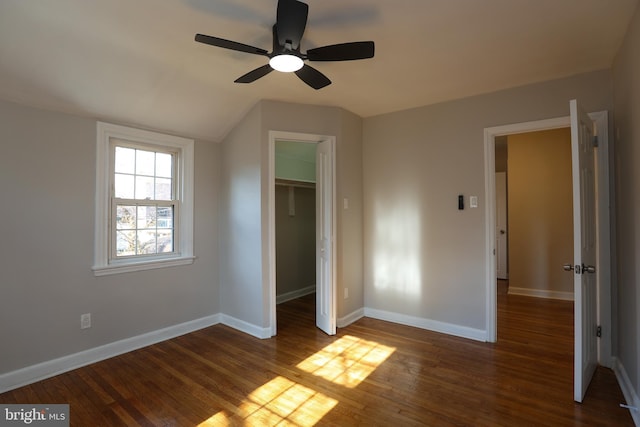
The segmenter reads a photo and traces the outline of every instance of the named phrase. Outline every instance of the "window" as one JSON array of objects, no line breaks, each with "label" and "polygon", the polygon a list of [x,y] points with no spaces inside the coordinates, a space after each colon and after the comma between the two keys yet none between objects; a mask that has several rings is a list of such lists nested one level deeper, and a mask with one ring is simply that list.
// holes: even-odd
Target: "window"
[{"label": "window", "polygon": [[117,258],[169,253],[174,253],[174,240],[175,236],[174,219],[179,216],[179,206],[176,199],[174,164],[178,153],[172,152],[150,151],[150,149],[135,148],[128,143],[115,140],[111,142],[114,155],[114,183],[111,197],[111,216],[110,225],[117,231],[111,235],[116,240],[112,245],[111,256]]},{"label": "window", "polygon": [[95,276],[193,263],[193,141],[187,139],[98,122],[96,198],[96,241],[94,270]]}]

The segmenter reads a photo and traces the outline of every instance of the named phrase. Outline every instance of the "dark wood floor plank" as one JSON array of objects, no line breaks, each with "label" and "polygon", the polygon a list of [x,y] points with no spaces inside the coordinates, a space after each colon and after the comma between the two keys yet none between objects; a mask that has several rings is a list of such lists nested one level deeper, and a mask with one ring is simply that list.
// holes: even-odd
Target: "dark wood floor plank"
[{"label": "dark wood floor plank", "polygon": [[573,403],[573,306],[572,302],[547,300],[511,295],[501,291],[498,296],[498,342],[494,344],[477,342],[368,318],[362,319],[330,337],[315,328],[314,295],[278,305],[278,337],[260,341],[221,324],[100,362],[0,395],[0,403],[70,403],[72,426],[246,426],[251,425],[434,426],[634,426],[629,413],[618,406],[624,399],[612,371],[599,367],[583,404]]}]

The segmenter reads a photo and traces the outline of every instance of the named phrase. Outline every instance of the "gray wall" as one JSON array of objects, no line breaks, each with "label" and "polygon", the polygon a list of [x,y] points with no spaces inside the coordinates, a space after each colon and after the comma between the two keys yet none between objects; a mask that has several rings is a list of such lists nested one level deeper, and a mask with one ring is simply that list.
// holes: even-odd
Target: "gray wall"
[{"label": "gray wall", "polygon": [[[193,265],[100,277],[93,276],[95,173],[96,121],[17,105],[0,100],[0,142],[2,149],[0,160],[0,234],[3,240],[0,253],[0,374],[162,328],[214,314],[219,312],[217,269],[217,216],[219,146],[197,140],[195,147],[195,253],[198,258]],[[92,328],[80,331],[80,314],[92,312]]]},{"label": "gray wall", "polygon": [[615,109],[614,107],[615,147],[616,222],[617,226],[616,240],[617,266],[617,310],[613,311],[617,325],[616,347],[614,353],[625,368],[637,398],[640,394],[640,227],[640,72],[640,7],[636,12],[631,23],[623,45],[615,60],[613,68]]},{"label": "gray wall", "polygon": [[263,320],[265,315],[263,290],[261,218],[262,201],[261,196],[261,146],[257,141],[260,133],[261,109],[258,103],[222,142],[222,196],[220,200],[221,218],[221,226],[220,253],[221,257],[220,280],[221,307],[223,313],[256,326],[267,327],[268,323]]},{"label": "gray wall", "polygon": [[[578,98],[586,111],[610,110],[612,106],[610,71],[600,71],[464,99],[364,119],[363,147],[364,187],[364,260],[365,307],[403,314],[481,330],[486,330],[485,255],[484,145],[484,128],[569,115],[569,99]],[[479,195],[479,209],[457,210],[457,194]]]}]

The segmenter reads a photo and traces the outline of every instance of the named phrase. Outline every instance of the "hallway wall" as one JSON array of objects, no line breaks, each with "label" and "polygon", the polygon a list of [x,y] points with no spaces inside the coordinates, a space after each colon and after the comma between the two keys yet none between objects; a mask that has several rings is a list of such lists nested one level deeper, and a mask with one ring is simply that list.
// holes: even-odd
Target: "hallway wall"
[{"label": "hallway wall", "polygon": [[508,229],[509,265],[509,293],[561,299],[573,299],[573,275],[562,270],[563,264],[573,262],[573,202],[571,146],[571,136],[569,128],[517,134],[508,136],[508,201],[509,223]]}]

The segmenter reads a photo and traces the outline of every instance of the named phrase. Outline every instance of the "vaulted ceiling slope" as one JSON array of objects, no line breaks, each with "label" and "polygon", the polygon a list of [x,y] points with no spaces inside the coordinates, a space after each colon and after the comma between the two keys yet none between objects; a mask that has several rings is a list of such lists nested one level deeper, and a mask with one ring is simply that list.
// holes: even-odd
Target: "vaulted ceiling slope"
[{"label": "vaulted ceiling slope", "polygon": [[268,99],[309,104],[339,106],[366,117],[610,67],[637,4],[637,0],[309,0],[309,18],[301,50],[348,41],[375,40],[376,58],[358,61],[313,63],[334,82],[317,92],[292,75],[275,72],[251,84],[234,84],[236,78],[266,62],[264,57],[226,50],[194,42],[195,33],[207,34],[271,50],[271,27],[275,23],[277,0],[1,0],[0,5],[0,98],[30,105],[146,127],[219,142],[259,99]]}]

